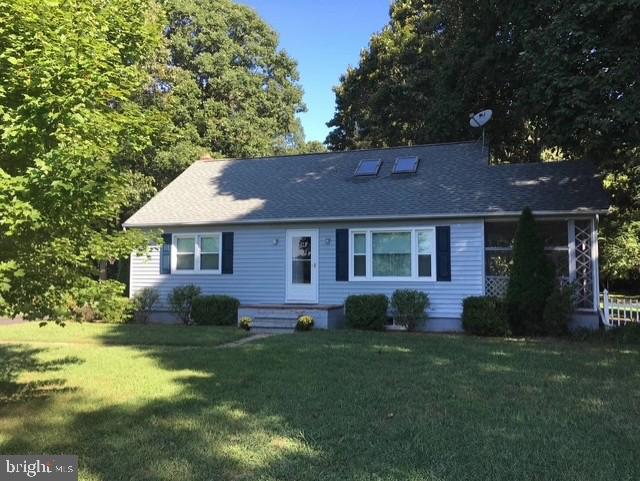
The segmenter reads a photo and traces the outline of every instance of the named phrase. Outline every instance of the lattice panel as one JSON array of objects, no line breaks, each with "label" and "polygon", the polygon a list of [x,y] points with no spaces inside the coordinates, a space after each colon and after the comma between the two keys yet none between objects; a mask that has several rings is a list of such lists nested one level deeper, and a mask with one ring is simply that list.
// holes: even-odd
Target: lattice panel
[{"label": "lattice panel", "polygon": [[593,308],[593,286],[592,257],[591,253],[592,249],[591,221],[575,221],[575,250],[576,272],[576,307],[589,308]]},{"label": "lattice panel", "polygon": [[[504,298],[506,295],[508,287],[509,277],[507,276],[485,276],[485,292],[486,296],[498,297],[499,298]],[[571,282],[568,277],[559,277],[558,280],[559,285],[562,287],[569,285]]]},{"label": "lattice panel", "polygon": [[509,280],[509,276],[485,276],[485,294],[488,296],[503,298],[506,294]]}]

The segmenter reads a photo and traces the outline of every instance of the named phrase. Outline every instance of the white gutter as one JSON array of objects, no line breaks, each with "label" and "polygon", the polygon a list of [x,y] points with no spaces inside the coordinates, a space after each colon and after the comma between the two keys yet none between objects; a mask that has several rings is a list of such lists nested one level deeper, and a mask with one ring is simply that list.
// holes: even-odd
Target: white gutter
[{"label": "white gutter", "polygon": [[[387,215],[369,216],[345,216],[323,217],[295,218],[260,219],[238,219],[216,220],[207,221],[150,223],[125,222],[122,227],[129,228],[153,228],[169,226],[228,225],[276,224],[301,223],[318,223],[352,221],[401,220],[414,220],[445,219],[449,218],[456,219],[494,217],[519,217],[522,211],[502,211],[500,212],[488,212],[433,214],[398,215],[392,216]],[[557,216],[590,216],[609,213],[608,209],[600,209],[596,210],[588,209],[578,209],[566,211],[533,211],[533,215],[546,217]]]}]

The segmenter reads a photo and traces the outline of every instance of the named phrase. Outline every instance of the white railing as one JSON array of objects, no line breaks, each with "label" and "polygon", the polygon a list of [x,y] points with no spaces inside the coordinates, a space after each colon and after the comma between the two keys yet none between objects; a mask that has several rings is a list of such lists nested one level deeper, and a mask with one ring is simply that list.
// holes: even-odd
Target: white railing
[{"label": "white railing", "polygon": [[633,298],[609,294],[606,289],[601,295],[600,304],[602,315],[602,319],[605,326],[613,327],[617,327],[632,323],[640,323],[640,299]]}]

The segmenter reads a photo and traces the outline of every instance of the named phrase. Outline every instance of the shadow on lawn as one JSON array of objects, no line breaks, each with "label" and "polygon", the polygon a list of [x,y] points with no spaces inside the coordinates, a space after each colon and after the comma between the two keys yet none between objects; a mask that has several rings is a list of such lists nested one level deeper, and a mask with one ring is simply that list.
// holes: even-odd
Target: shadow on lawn
[{"label": "shadow on lawn", "polygon": [[18,379],[22,374],[44,373],[61,370],[69,365],[81,362],[78,358],[67,356],[56,360],[44,361],[39,359],[39,355],[44,353],[47,349],[32,348],[25,345],[0,345],[0,407],[6,404],[23,402],[35,399],[44,399],[62,392],[68,392],[72,389],[65,386],[64,379],[58,378],[42,380],[22,381]]},{"label": "shadow on lawn", "polygon": [[[584,456],[575,467],[585,476],[594,468],[626,480],[625,471],[597,460],[598,445],[571,434],[607,420],[607,412],[593,409],[592,403],[563,427],[562,415],[572,416],[570,409],[580,409],[583,392],[563,392],[556,381],[546,381],[540,373],[568,370],[567,385],[584,360],[567,355],[552,366],[543,345],[539,357],[534,346],[502,345],[496,357],[497,343],[444,337],[433,342],[420,337],[351,333],[334,334],[316,333],[266,339],[237,349],[137,347],[140,353],[156,361],[162,369],[191,373],[176,380],[183,392],[174,398],[149,402],[140,407],[118,405],[78,414],[60,429],[65,433],[55,445],[46,446],[51,451],[79,454],[82,468],[100,480],[134,479],[139,480],[234,480],[463,479],[514,479],[527,473],[533,478],[551,479],[561,470],[573,467],[567,453],[578,451]],[[607,374],[602,371],[587,383],[587,391],[597,394],[597,385]],[[24,446],[28,441],[16,430],[9,446]],[[529,455],[532,446],[547,459],[543,466]],[[527,404],[537,404],[534,410],[526,410]],[[555,388],[545,390],[545,383],[552,383]],[[556,419],[558,408],[567,411]],[[532,418],[523,424],[523,414]],[[504,462],[504,472],[495,469]],[[27,424],[25,431],[37,429]],[[332,342],[339,335],[339,345]]]}]

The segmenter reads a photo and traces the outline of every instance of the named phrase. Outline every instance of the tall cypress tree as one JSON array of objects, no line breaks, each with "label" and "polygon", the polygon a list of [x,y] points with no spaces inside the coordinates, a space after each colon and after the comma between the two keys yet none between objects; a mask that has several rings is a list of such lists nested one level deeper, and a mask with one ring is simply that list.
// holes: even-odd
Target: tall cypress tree
[{"label": "tall cypress tree", "polygon": [[520,217],[515,235],[513,253],[513,264],[506,297],[509,319],[513,332],[520,335],[531,335],[544,334],[543,314],[547,299],[553,291],[555,283],[555,270],[553,264],[544,251],[544,240],[539,234],[532,211],[527,207],[523,211]]}]

